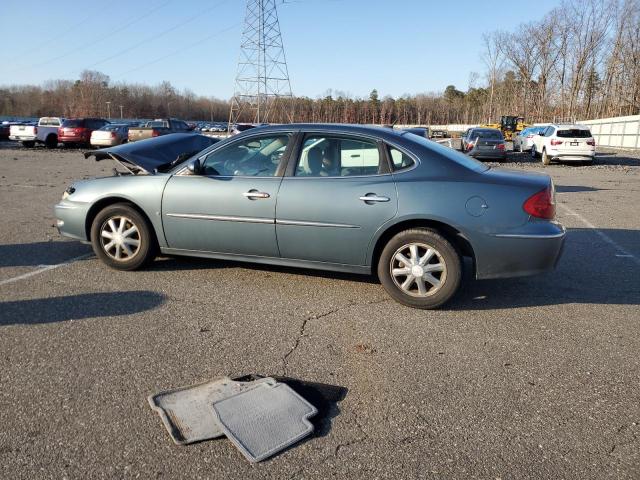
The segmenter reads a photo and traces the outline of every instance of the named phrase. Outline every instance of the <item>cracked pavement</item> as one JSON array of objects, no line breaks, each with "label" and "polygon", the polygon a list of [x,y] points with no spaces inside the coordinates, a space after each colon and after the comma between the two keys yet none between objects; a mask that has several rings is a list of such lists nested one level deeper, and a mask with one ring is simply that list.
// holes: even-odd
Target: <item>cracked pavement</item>
[{"label": "cracked pavement", "polygon": [[[558,189],[559,219],[569,230],[565,252],[555,272],[532,278],[465,282],[463,291],[449,307],[438,311],[411,310],[394,303],[373,278],[186,258],[161,258],[145,271],[127,273],[109,270],[92,256],[54,269],[45,268],[91,252],[88,246],[58,237],[51,209],[72,179],[110,173],[111,165],[84,160],[80,151],[11,148],[7,142],[0,142],[2,218],[5,227],[0,230],[0,281],[40,272],[0,287],[0,478],[213,478],[573,478],[577,479],[636,478],[640,476],[640,268],[616,246],[640,259],[640,156],[605,151],[593,167],[558,165],[545,168],[518,154],[504,167],[550,173]],[[226,376],[254,374],[287,376],[346,387],[349,391],[324,422],[319,433],[262,464],[252,465],[225,439],[176,447],[145,398],[158,391]],[[612,245],[580,220],[585,218],[616,245]]]}]

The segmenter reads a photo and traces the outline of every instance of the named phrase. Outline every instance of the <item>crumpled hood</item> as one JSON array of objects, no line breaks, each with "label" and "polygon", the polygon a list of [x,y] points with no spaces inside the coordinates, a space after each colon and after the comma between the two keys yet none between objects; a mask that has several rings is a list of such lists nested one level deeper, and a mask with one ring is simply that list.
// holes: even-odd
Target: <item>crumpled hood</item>
[{"label": "crumpled hood", "polygon": [[153,173],[155,169],[168,165],[181,155],[188,154],[195,154],[218,142],[218,138],[198,134],[182,133],[176,133],[116,146],[90,151],[84,153],[85,159],[95,155],[96,161],[107,159],[113,159],[135,165],[149,173]]}]

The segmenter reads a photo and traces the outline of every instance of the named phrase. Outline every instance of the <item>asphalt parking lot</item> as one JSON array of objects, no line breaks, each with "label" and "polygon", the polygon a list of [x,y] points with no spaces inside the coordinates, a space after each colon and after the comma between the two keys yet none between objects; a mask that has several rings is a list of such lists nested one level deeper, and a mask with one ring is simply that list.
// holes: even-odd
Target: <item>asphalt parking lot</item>
[{"label": "asphalt parking lot", "polygon": [[[569,230],[564,254],[555,272],[532,278],[466,282],[463,292],[445,310],[414,311],[392,301],[375,281],[365,277],[193,259],[163,258],[144,271],[127,273],[110,270],[93,258],[89,246],[61,238],[55,230],[52,209],[71,180],[110,173],[111,165],[85,160],[79,150],[23,149],[0,141],[2,226],[0,237],[0,478],[485,478],[640,478],[640,154],[601,151],[594,166],[555,165],[545,167],[522,154],[511,154],[504,167],[549,172],[557,186],[558,218]],[[174,446],[156,413],[146,403],[149,394],[214,378],[256,373],[287,376],[347,387],[348,393],[314,436],[262,464],[250,465],[226,439],[186,446]]]}]

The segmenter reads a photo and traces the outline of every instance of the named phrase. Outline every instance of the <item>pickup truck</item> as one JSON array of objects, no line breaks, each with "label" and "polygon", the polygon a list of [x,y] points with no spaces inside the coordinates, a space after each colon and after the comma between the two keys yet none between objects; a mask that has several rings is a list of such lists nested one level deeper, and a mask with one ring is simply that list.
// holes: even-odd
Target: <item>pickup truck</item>
[{"label": "pickup truck", "polygon": [[34,147],[36,143],[43,143],[48,148],[56,148],[58,144],[58,129],[64,121],[64,118],[54,117],[41,117],[36,126],[30,125],[12,125],[10,128],[9,140],[20,141],[26,148]]},{"label": "pickup truck", "polygon": [[137,127],[129,128],[128,141],[132,142],[149,138],[156,137],[172,133],[185,133],[193,131],[186,122],[175,119],[159,119],[147,122],[144,127]]}]

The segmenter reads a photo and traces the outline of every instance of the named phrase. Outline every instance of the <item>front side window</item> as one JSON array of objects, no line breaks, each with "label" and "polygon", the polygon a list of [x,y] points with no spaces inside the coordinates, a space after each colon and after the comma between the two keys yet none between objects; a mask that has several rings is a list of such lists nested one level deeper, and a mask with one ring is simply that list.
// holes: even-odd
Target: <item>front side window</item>
[{"label": "front side window", "polygon": [[290,139],[290,134],[274,135],[248,138],[212,152],[203,159],[202,168],[202,174],[209,176],[249,176],[264,177],[275,176],[278,167]]},{"label": "front side window", "polygon": [[377,143],[372,140],[314,135],[309,135],[305,139],[295,173],[299,177],[333,177],[375,175],[381,172],[382,163]]}]

